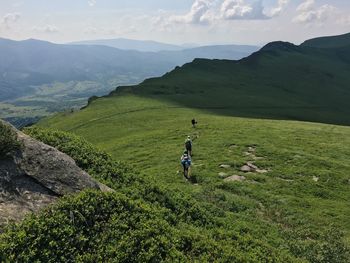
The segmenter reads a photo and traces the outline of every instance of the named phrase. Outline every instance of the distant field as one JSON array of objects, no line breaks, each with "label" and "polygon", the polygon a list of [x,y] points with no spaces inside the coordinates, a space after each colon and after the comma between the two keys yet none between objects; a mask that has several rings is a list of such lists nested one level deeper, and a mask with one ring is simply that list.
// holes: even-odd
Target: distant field
[{"label": "distant field", "polygon": [[[39,122],[40,126],[72,132],[85,138],[95,145],[111,154],[115,160],[125,161],[158,183],[169,189],[189,194],[204,206],[208,203],[235,215],[237,221],[231,224],[246,224],[247,228],[254,232],[255,237],[268,240],[272,245],[277,236],[283,240],[307,247],[308,234],[326,241],[329,229],[335,228],[346,233],[345,238],[350,245],[350,179],[349,175],[350,163],[350,128],[339,126],[289,121],[278,121],[227,117],[202,110],[189,109],[177,104],[129,95],[104,98],[95,101],[87,108],[74,114],[66,113],[57,115]],[[196,184],[191,184],[185,181],[181,174],[179,161],[183,148],[184,139],[188,134],[195,138],[192,175]],[[267,173],[244,173],[239,170],[249,160]],[[245,176],[246,180],[227,182],[223,179],[233,175]],[[198,121],[198,127],[194,130],[189,122],[194,116]],[[230,165],[230,168],[219,168],[221,164]]]},{"label": "distant field", "polygon": [[30,88],[34,91],[30,94],[16,99],[0,102],[0,118],[7,120],[16,126],[20,127],[37,122],[41,118],[45,117],[57,112],[61,112],[75,110],[79,109],[87,104],[88,98],[95,95],[101,96],[107,94],[115,87],[121,85],[133,84],[138,83],[142,79],[133,79],[127,76],[119,76],[118,78],[112,79],[105,82],[87,81],[72,81],[64,83],[58,82]]}]

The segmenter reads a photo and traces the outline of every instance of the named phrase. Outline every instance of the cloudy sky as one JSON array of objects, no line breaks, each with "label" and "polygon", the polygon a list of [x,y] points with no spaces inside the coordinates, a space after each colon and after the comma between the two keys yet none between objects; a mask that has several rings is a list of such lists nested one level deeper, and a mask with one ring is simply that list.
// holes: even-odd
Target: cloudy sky
[{"label": "cloudy sky", "polygon": [[344,0],[127,0],[0,0],[0,37],[19,40],[30,38],[41,39],[59,43],[81,40],[109,38],[117,38],[148,39],[177,44],[183,43],[216,44],[234,43],[239,44],[262,44],[275,40],[284,40],[299,43],[308,38],[324,35],[332,35],[350,32],[350,0]]}]

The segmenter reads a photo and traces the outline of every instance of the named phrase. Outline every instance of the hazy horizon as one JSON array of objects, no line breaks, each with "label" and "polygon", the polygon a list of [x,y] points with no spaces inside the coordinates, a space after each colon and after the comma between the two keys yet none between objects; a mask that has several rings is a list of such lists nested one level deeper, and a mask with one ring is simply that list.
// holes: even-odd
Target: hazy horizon
[{"label": "hazy horizon", "polygon": [[37,39],[58,43],[65,43],[88,40],[124,38],[138,40],[151,40],[164,43],[179,45],[188,43],[200,45],[227,44],[237,44],[258,45],[277,40],[287,41],[298,44],[310,38],[326,35],[335,35],[350,32],[350,2],[338,0],[222,0],[156,0],[127,2],[120,0],[78,0],[73,2],[66,0],[56,1],[32,0],[0,1],[0,37],[14,40]]}]

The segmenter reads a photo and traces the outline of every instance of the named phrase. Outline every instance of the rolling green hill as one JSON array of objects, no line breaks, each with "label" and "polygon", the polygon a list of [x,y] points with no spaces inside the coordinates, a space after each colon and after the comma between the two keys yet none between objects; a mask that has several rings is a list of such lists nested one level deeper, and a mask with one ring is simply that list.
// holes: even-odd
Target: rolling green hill
[{"label": "rolling green hill", "polygon": [[[347,41],[342,42],[343,36],[331,38],[340,47],[324,49],[302,46],[296,46],[292,44],[283,42],[274,42],[267,45],[259,51],[248,57],[238,61],[197,59],[159,78],[149,79],[137,86],[118,88],[114,94],[132,93],[142,96],[175,102],[187,107],[205,109],[222,114],[233,116],[299,120],[348,125],[350,124],[350,90],[349,86],[350,80],[349,68],[350,64],[350,46],[347,46]],[[342,47],[340,43],[345,43]]]},{"label": "rolling green hill", "polygon": [[335,48],[347,46],[350,46],[350,33],[348,33],[336,37],[336,38],[333,36],[325,37],[321,37],[308,40],[303,43],[302,46],[312,47],[325,48]]},{"label": "rolling green hill", "polygon": [[[0,247],[11,261],[31,262],[37,259],[56,262],[78,261],[89,262],[230,262],[348,262],[350,257],[350,160],[350,127],[286,120],[271,120],[252,118],[305,119],[335,123],[347,123],[346,106],[348,91],[344,85],[348,82],[346,74],[347,49],[325,50],[294,46],[283,41],[270,44],[249,58],[239,61],[196,60],[160,78],[148,80],[138,86],[120,88],[109,96],[92,100],[87,108],[75,113],[62,113],[39,122],[37,126],[26,131],[30,135],[65,152],[74,158],[79,166],[117,192],[111,193],[84,192],[76,196],[67,197],[38,215],[27,218],[22,224],[11,226],[0,237]],[[194,138],[194,153],[190,181],[184,180],[179,161],[187,134]],[[198,128],[192,128],[190,121],[194,116],[198,121]],[[248,172],[246,166],[256,167]]]}]

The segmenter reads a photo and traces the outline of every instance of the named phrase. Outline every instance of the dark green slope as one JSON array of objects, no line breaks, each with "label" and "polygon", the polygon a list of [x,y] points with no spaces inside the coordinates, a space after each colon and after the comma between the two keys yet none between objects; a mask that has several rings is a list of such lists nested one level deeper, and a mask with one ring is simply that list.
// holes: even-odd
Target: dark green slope
[{"label": "dark green slope", "polygon": [[[238,116],[301,120],[328,123],[350,125],[350,76],[349,72],[350,66],[350,46],[346,47],[346,41],[343,47],[323,49],[304,46],[296,46],[290,43],[282,42],[274,42],[267,45],[257,52],[248,57],[238,61],[197,59],[192,62],[176,69],[160,78],[149,79],[137,86],[118,88],[118,91],[111,94],[135,93],[140,95],[173,101],[187,107],[203,108],[223,114]],[[332,38],[339,46],[343,36]]]},{"label": "dark green slope", "polygon": [[332,36],[326,37],[321,37],[308,40],[303,43],[302,46],[314,47],[323,48],[333,48],[342,47],[348,45],[350,46],[350,33],[345,34],[341,35],[340,35],[336,37]]}]

